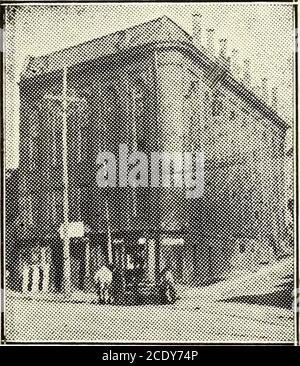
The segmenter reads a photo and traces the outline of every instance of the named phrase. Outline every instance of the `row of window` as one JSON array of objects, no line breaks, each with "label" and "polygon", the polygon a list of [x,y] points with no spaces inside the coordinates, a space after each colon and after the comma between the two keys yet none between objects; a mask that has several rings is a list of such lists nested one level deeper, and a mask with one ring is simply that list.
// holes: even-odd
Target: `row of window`
[{"label": "row of window", "polygon": [[[45,216],[42,216],[42,209],[40,205],[40,201],[34,201],[40,198],[32,194],[22,195],[19,202],[21,215],[20,220],[20,224],[22,228],[27,229],[34,227],[36,224],[36,214],[39,215],[39,220],[45,220],[45,225],[50,223],[56,226],[60,225],[63,220],[63,191],[52,191],[47,194],[47,199]],[[131,215],[128,211],[128,215],[137,216],[138,201],[137,196],[137,192],[134,188],[131,192],[131,195],[127,197],[127,201],[128,207],[131,207]],[[81,191],[78,187],[76,194],[76,201],[75,203],[77,220],[81,221]],[[71,207],[69,204],[69,210]]]},{"label": "row of window", "polygon": [[[133,148],[138,151],[138,134],[143,122],[144,108],[144,98],[143,83],[137,83],[130,86],[131,95],[129,108],[132,122],[131,129],[133,141]],[[56,165],[61,156],[58,156],[62,130],[61,127],[61,113],[57,103],[54,104],[48,101],[47,112],[47,121],[51,121],[51,148],[52,164]],[[47,206],[48,210],[46,218],[56,224],[62,216],[63,197],[61,191],[53,191],[48,194],[47,201]],[[35,156],[38,152],[38,125],[35,121],[30,131],[30,136],[28,136],[28,150],[29,166],[32,171],[35,167]],[[22,222],[25,227],[33,227],[33,195],[25,195],[27,196],[22,196],[21,201]],[[81,153],[82,141],[82,130],[76,126],[76,141],[77,161],[80,161],[82,157]],[[133,216],[137,216],[137,192],[132,189],[132,196],[129,198],[132,205]],[[81,193],[78,188],[77,195],[78,203],[77,207],[79,207]],[[23,185],[20,189],[27,192],[26,183],[23,179]]]},{"label": "row of window", "polygon": [[[131,127],[134,149],[139,149],[139,129],[144,127],[141,121],[143,119],[144,103],[144,86],[142,81],[130,84],[130,89],[131,94],[130,107],[131,113],[133,116]],[[57,163],[60,159],[59,152],[59,144],[61,140],[62,129],[61,128],[61,110],[59,107],[59,103],[51,101],[47,101],[47,121],[51,121],[51,154],[52,158],[51,161],[53,165],[57,165]],[[29,165],[31,170],[35,168],[35,154],[38,153],[38,126],[36,121],[30,128],[30,133],[28,137],[28,151]],[[76,160],[80,162],[82,158],[82,130],[79,123],[76,127],[76,150],[77,158]],[[220,116],[224,111],[224,105],[223,100],[217,96],[212,100],[212,116]],[[231,121],[236,118],[236,111],[231,110],[228,117]],[[86,108],[86,104],[82,103],[85,107],[74,105],[77,106],[83,116],[86,116],[86,111],[82,108]]]},{"label": "row of window", "polygon": [[[41,118],[46,118],[46,123],[50,122],[50,126],[51,162],[54,167],[61,160],[60,151],[62,142],[62,119],[60,105],[57,101],[48,100],[46,107],[46,115],[41,115]],[[138,130],[142,116],[143,118],[144,108],[143,103],[144,99],[144,95],[141,82],[131,85],[130,112],[133,117],[133,121],[131,127],[133,146],[136,150],[138,146]],[[29,170],[34,170],[36,167],[36,159],[38,154],[40,153],[39,148],[40,139],[38,128],[39,118],[32,118],[33,122],[29,130],[29,134],[24,137],[24,141],[27,141],[27,146],[29,165]],[[82,119],[88,118],[87,111],[87,107],[86,103],[79,103],[76,114],[73,109],[68,115],[76,120],[72,124],[76,133],[76,137],[74,142],[76,147],[76,159],[78,163],[82,160],[82,145],[83,141],[82,134],[82,129],[81,125]]]}]

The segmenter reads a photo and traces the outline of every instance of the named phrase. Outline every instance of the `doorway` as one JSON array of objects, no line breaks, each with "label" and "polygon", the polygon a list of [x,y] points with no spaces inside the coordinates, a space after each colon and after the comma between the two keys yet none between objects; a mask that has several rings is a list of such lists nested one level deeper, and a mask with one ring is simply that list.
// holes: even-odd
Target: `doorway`
[{"label": "doorway", "polygon": [[80,240],[76,239],[71,239],[70,247],[71,267],[71,282],[72,290],[75,291],[83,291],[84,289],[85,277],[85,247],[84,243],[81,243]]}]

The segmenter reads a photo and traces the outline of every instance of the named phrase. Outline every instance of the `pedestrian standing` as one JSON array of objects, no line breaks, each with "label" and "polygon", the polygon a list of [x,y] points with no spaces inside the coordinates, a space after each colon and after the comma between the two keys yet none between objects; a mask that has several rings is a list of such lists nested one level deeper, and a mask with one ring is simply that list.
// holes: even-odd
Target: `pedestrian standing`
[{"label": "pedestrian standing", "polygon": [[108,304],[112,302],[112,286],[113,274],[109,267],[105,265],[104,265],[95,273],[94,278],[94,280],[99,303],[102,304]]},{"label": "pedestrian standing", "polygon": [[171,265],[167,265],[163,271],[161,272],[160,283],[160,288],[161,296],[163,303],[170,304],[176,303],[175,302],[177,298],[175,286],[175,283]]}]

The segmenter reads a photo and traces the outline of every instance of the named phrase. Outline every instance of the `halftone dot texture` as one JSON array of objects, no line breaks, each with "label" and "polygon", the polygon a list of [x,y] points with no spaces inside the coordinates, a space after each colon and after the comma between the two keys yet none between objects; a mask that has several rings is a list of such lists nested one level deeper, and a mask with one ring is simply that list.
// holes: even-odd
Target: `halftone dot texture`
[{"label": "halftone dot texture", "polygon": [[[293,47],[292,8],[280,6],[245,6],[249,19],[243,18],[240,5],[135,5],[110,5],[103,6],[31,6],[7,7],[7,78],[6,147],[8,164],[16,158],[15,144],[19,133],[19,167],[7,172],[6,199],[6,336],[9,341],[105,341],[292,342],[294,337],[293,296],[293,151],[291,143],[293,93],[292,74]],[[201,197],[186,199],[188,187],[153,188],[149,187],[98,188],[96,178],[101,165],[96,163],[98,151],[113,153],[118,158],[120,144],[127,144],[129,152],[143,151],[148,158],[154,152],[203,152],[205,158],[204,193]],[[178,298],[174,304],[163,304],[161,273],[167,266],[172,273]],[[97,272],[112,258],[113,282],[103,296],[113,304],[99,304],[96,276],[109,286],[109,275]],[[264,13],[288,31],[269,35],[267,26],[254,24]],[[29,47],[33,55],[26,58],[20,78],[18,98],[15,85],[21,62],[28,51],[26,44],[20,45],[21,33],[33,34]],[[67,212],[72,225],[68,247],[62,239],[61,227]],[[238,31],[240,42],[234,47],[223,40]],[[189,32],[186,19],[194,20],[194,40]],[[184,173],[173,168],[171,181]],[[234,29],[239,15],[245,27]],[[105,26],[107,19],[113,19],[115,26]],[[66,94],[63,83],[64,68],[66,72]],[[196,177],[198,166],[188,171]],[[178,16],[180,11],[190,15],[186,18]],[[241,47],[241,60],[235,50]],[[64,137],[67,147],[64,163]],[[67,129],[63,129],[65,112]],[[66,271],[68,258],[70,274]],[[14,121],[20,116],[20,125]]]}]

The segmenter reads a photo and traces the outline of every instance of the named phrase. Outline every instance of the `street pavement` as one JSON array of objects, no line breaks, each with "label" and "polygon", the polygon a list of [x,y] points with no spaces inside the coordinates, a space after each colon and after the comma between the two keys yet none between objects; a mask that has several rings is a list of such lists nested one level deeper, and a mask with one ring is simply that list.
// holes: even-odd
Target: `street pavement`
[{"label": "street pavement", "polygon": [[155,306],[120,306],[102,305],[87,303],[64,303],[8,298],[6,304],[6,335],[8,341],[141,341],[206,342],[289,342],[293,342],[293,310],[274,307],[249,304],[216,302],[210,302],[194,299],[191,303],[185,299],[179,300],[175,305]]},{"label": "street pavement", "polygon": [[242,342],[267,343],[271,342],[286,343],[294,342],[294,318],[292,308],[274,306],[270,303],[262,304],[234,301],[226,302],[229,298],[247,295],[272,293],[279,287],[284,285],[292,267],[290,258],[256,272],[228,281],[224,281],[208,287],[193,288],[183,287],[178,289],[181,299],[172,305],[118,306],[93,304],[94,294],[89,294],[89,301],[50,301],[46,299],[29,299],[13,293],[7,293],[5,315],[6,335],[7,341],[14,342],[50,341],[105,342],[117,341],[144,342]]}]

